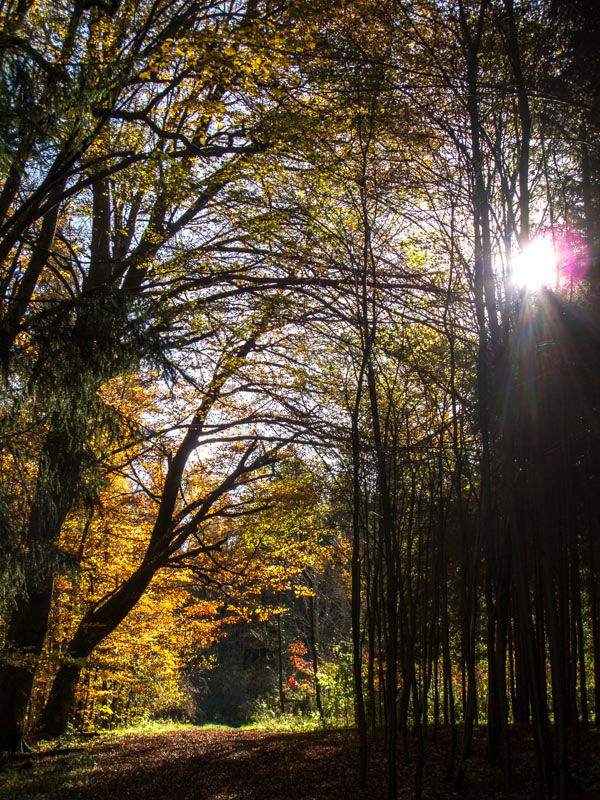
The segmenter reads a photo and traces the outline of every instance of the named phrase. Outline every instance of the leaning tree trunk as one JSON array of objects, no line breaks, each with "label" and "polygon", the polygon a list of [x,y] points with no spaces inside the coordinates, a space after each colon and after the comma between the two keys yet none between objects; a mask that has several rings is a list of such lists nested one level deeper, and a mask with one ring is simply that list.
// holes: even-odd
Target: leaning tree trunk
[{"label": "leaning tree trunk", "polygon": [[240,477],[274,463],[274,452],[263,453],[248,461],[255,445],[250,445],[235,467],[212,492],[206,496],[189,522],[180,528],[173,528],[173,517],[180,490],[181,480],[190,455],[196,448],[205,418],[236,365],[250,353],[265,321],[265,317],[256,333],[248,339],[235,351],[234,356],[222,369],[217,369],[201,403],[170,463],[164,482],[160,504],[144,558],[139,565],[114,593],[110,594],[84,616],[65,653],[64,661],[57,674],[40,721],[40,729],[44,734],[58,735],[64,732],[74,703],[76,688],[80,673],[93,649],[117,628],[139,601],[153,577],[182,546],[220,498],[238,485]]},{"label": "leaning tree trunk", "polygon": [[47,736],[58,736],[65,732],[75,701],[76,690],[80,675],[91,653],[100,642],[116,629],[138,602],[157,570],[162,565],[148,557],[116,592],[109,596],[104,603],[86,614],[69,644],[62,663],[52,685],[50,693],[39,723],[39,731]]}]

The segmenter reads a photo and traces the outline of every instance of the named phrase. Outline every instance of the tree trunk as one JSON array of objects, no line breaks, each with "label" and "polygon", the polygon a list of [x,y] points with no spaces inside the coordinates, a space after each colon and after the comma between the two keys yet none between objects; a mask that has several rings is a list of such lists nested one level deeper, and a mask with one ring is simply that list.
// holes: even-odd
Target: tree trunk
[{"label": "tree trunk", "polygon": [[[352,643],[353,661],[353,675],[356,709],[356,720],[359,737],[359,768],[358,787],[363,788],[366,784],[368,764],[367,759],[367,726],[362,681],[361,580],[361,551],[362,547],[360,519],[361,503],[360,468],[361,451],[360,444],[360,434],[358,426],[365,362],[363,355],[352,415],[352,430],[351,434],[353,475],[352,522],[351,598]],[[373,653],[369,652],[369,676],[371,689],[372,679]],[[374,724],[374,710],[372,702],[371,710]],[[370,635],[370,642],[374,641],[372,629]],[[371,690],[371,698],[375,699]]]},{"label": "tree trunk", "polygon": [[129,613],[143,594],[160,564],[153,565],[146,560],[116,592],[108,597],[98,608],[92,610],[83,618],[66,651],[63,662],[55,678],[45,707],[42,713],[38,730],[46,736],[58,736],[65,732],[74,704],[76,687],[81,672],[89,656],[98,643],[111,634]]},{"label": "tree trunk", "polygon": [[[310,595],[308,599],[309,607],[310,637],[310,641],[313,670],[313,677],[315,692],[315,702],[321,721],[325,719],[322,705],[320,681],[318,667],[317,638],[317,630],[315,607],[315,599],[314,595]],[[310,580],[311,588],[313,582]]]},{"label": "tree trunk", "polygon": [[283,676],[283,648],[282,637],[281,614],[277,614],[277,631],[278,653],[278,684],[279,690],[280,710],[282,714],[285,713],[285,700]]},{"label": "tree trunk", "polygon": [[49,572],[37,586],[30,588],[27,598],[18,598],[16,607],[12,615],[6,638],[9,648],[3,664],[0,668],[0,707],[2,711],[0,726],[0,751],[18,752],[23,749],[26,715],[31,694],[37,661],[46,635],[52,593],[53,577]]},{"label": "tree trunk", "polygon": [[10,618],[5,639],[5,653],[0,671],[0,696],[3,713],[0,722],[0,749],[16,751],[22,748],[26,713],[30,698],[37,664],[45,639],[51,605],[55,569],[53,550],[58,543],[61,529],[76,494],[81,464],[81,453],[77,448],[78,442],[67,442],[68,431],[57,420],[47,436],[40,460],[36,485],[36,491],[25,539],[30,549],[30,560],[25,564],[27,592],[17,599]]}]

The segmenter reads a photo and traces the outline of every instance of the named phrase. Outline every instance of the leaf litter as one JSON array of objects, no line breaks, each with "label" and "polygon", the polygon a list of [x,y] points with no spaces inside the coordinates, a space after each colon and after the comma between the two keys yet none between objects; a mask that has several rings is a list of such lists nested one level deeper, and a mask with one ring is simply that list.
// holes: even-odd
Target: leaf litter
[{"label": "leaf litter", "polygon": [[[356,733],[352,730],[299,733],[279,733],[250,730],[192,728],[153,734],[99,737],[84,748],[73,747],[13,757],[4,763],[0,772],[0,800],[143,800],[318,800],[383,800],[386,796],[386,770],[383,741],[371,742],[368,785],[362,790],[357,787],[358,754]],[[474,758],[469,762],[465,784],[459,789],[445,778],[448,738],[443,730],[437,741],[427,740],[422,800],[453,800],[457,798],[502,798],[502,769],[488,765],[483,758],[484,734],[477,736]],[[523,771],[516,771],[513,798],[530,797],[535,791],[535,765],[532,761],[532,742],[522,734]],[[398,799],[415,798],[415,764],[416,742],[411,742],[408,758],[398,757]],[[577,796],[591,799],[599,796],[600,776],[594,766],[598,764],[598,736],[590,735],[586,741],[590,767]]]}]

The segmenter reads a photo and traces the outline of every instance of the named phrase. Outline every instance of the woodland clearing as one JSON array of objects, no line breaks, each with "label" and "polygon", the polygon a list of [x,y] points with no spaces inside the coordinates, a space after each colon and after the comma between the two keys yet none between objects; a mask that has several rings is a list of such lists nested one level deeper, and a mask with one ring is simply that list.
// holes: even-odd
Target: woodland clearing
[{"label": "woodland clearing", "polygon": [[[0,772],[0,800],[145,800],[149,798],[188,800],[310,800],[323,797],[343,797],[347,800],[377,800],[386,796],[385,763],[380,742],[370,745],[370,775],[365,790],[356,788],[356,732],[352,730],[282,733],[243,729],[194,728],[190,726],[158,733],[99,736],[32,753],[11,756],[3,762]],[[476,730],[474,755],[468,767],[464,785],[460,790],[444,778],[449,739],[444,730],[438,731],[437,742],[428,737],[423,784],[423,797],[439,800],[454,798],[500,798],[502,794],[502,769],[490,766],[484,759],[485,728]],[[534,796],[535,759],[532,734],[525,729],[512,732],[518,746],[515,760],[514,799]],[[599,736],[594,732],[582,737],[581,799],[592,800],[600,795]],[[398,798],[414,798],[416,742],[410,739],[408,760],[398,753]]]}]

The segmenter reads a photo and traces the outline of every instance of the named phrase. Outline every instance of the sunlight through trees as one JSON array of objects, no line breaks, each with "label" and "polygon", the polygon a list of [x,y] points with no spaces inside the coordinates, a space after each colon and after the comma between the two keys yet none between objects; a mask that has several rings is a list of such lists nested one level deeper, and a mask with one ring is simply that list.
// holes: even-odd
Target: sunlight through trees
[{"label": "sunlight through trees", "polygon": [[414,796],[421,799],[432,740],[447,737],[445,777],[458,792],[474,767],[476,732],[485,734],[485,755],[509,793],[520,783],[515,731],[529,725],[538,794],[565,800],[585,786],[584,744],[591,725],[600,725],[600,483],[600,317],[600,131],[596,13],[587,2],[499,0],[342,0],[333,7],[322,0],[136,0],[0,0],[0,346],[0,644],[0,750],[16,752],[37,738],[118,725],[143,716],[170,716],[201,721],[356,725],[358,786],[369,786],[371,741],[385,752],[388,800],[398,797],[399,758],[413,758]]}]

